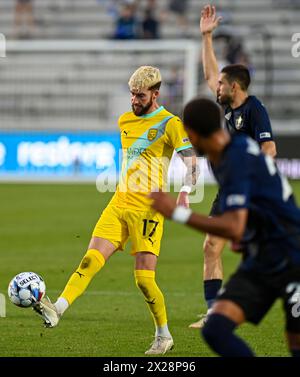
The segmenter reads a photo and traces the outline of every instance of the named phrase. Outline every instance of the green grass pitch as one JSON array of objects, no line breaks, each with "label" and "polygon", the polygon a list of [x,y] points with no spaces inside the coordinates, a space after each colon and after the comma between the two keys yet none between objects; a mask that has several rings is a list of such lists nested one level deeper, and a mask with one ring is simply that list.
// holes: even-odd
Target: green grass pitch
[{"label": "green grass pitch", "polygon": [[[113,256],[104,268],[94,279],[85,294],[75,302],[55,329],[44,329],[41,320],[32,310],[19,308],[7,301],[7,318],[0,318],[0,356],[120,356],[137,357],[142,356],[152,340],[154,328],[150,314],[141,294],[134,284],[133,271],[133,258],[128,254],[129,244],[126,252],[120,252]],[[6,294],[9,281],[16,274],[23,271],[33,271],[42,275],[46,281],[47,293],[51,299],[55,300],[85,252],[94,225],[103,209],[109,201],[111,194],[99,194],[94,185],[14,184],[0,184],[1,208],[0,247],[1,262],[0,275],[0,292]],[[205,311],[202,288],[202,251],[203,235],[186,227],[167,221],[157,271],[157,280],[165,296],[168,311],[169,327],[174,337],[175,349],[168,356],[197,357],[214,355],[200,338],[197,330],[189,329],[187,325],[196,320],[196,315]],[[281,303],[277,302],[259,327],[245,324],[238,332],[251,346],[259,356],[288,356],[284,339],[284,323]],[[239,261],[239,256],[226,249],[223,255],[225,279],[232,273]],[[206,186],[204,202],[192,207],[207,214],[216,190],[216,186]],[[293,186],[297,197],[300,198],[300,182],[294,182]]]}]

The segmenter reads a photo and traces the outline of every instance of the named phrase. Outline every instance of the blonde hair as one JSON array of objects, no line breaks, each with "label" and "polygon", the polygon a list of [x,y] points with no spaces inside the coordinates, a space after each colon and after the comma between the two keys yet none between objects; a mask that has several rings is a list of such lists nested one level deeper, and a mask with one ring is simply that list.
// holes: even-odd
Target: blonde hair
[{"label": "blonde hair", "polygon": [[128,84],[131,91],[135,90],[139,91],[143,89],[150,89],[157,85],[159,90],[159,88],[161,81],[162,81],[161,74],[158,68],[150,66],[141,66],[133,73],[129,80]]}]

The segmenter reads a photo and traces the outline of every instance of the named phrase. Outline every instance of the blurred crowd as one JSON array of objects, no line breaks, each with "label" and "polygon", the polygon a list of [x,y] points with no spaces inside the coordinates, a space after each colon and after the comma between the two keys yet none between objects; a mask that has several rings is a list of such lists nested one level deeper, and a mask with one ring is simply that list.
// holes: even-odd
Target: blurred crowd
[{"label": "blurred crowd", "polygon": [[[188,24],[186,14],[189,0],[169,0],[166,9],[161,9],[158,5],[158,0],[147,0],[145,3],[138,0],[96,0],[94,1],[106,7],[107,11],[112,18],[115,25],[114,35],[109,36],[114,39],[157,39],[161,37],[160,28],[162,23],[168,19],[173,18],[177,25],[178,35],[174,36],[179,38],[188,36]],[[34,0],[15,0],[14,33],[14,38],[29,38],[34,36],[36,20],[34,14]],[[69,8],[72,0],[53,0],[53,8],[61,9],[64,5]]]},{"label": "blurred crowd", "polygon": [[[165,4],[165,10],[157,0],[148,0],[144,1],[136,0],[94,0],[103,6],[112,19],[114,24],[114,30],[112,35],[107,35],[108,38],[117,40],[150,39],[158,39],[162,37],[161,30],[161,25],[172,22],[176,23],[177,34],[173,38],[190,38],[189,31],[189,24],[187,15],[189,4],[189,0],[168,0]],[[247,54],[244,49],[242,41],[231,28],[232,22],[230,12],[223,10],[219,7],[219,13],[222,17],[222,23],[218,33],[214,36],[222,43],[221,50],[223,51],[221,59],[226,64],[240,63],[245,64],[251,69],[251,65]],[[34,36],[37,21],[35,20],[34,11],[34,0],[15,0],[14,34],[15,38],[30,38]],[[52,7],[59,11],[71,5],[71,0],[54,0],[51,3]],[[170,84],[172,92],[176,92],[180,86],[177,82]],[[295,2],[300,0],[290,0],[288,1]]]},{"label": "blurred crowd", "polygon": [[188,0],[169,0],[167,9],[159,9],[157,0],[148,0],[142,3],[137,0],[108,0],[108,4],[107,8],[114,20],[115,24],[114,39],[157,39],[161,37],[160,29],[162,23],[166,21],[169,17],[175,16],[175,21],[177,24],[178,35],[175,37],[188,37],[188,24],[186,15],[188,4]]},{"label": "blurred crowd", "polygon": [[[163,4],[157,0],[93,0],[97,3],[103,6],[111,17],[114,24],[114,30],[113,34],[106,37],[117,39],[158,39],[162,37],[161,30],[161,26],[175,22],[177,34],[173,38],[191,38],[191,25],[189,25],[187,14],[189,9],[189,0],[168,0]],[[42,20],[37,20],[34,13],[35,4],[35,0],[14,0],[14,38],[31,38],[35,36],[36,32],[36,25],[42,22]],[[51,0],[49,9],[55,10],[59,13],[65,11],[71,11],[76,4],[73,0]],[[281,7],[297,9],[300,7],[300,0],[271,0],[274,7]],[[222,24],[226,24],[226,20],[231,17],[228,12],[221,12],[223,17]],[[218,11],[220,11],[221,6],[218,6]],[[232,6],[234,6],[235,0]]]}]

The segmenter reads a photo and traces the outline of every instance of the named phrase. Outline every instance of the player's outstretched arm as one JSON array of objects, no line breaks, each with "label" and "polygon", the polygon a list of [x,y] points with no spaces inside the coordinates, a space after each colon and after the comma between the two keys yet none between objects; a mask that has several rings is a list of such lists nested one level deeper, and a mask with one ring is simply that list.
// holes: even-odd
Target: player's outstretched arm
[{"label": "player's outstretched arm", "polygon": [[222,216],[209,217],[194,213],[189,209],[178,207],[174,198],[167,194],[162,192],[153,192],[150,196],[153,200],[152,207],[156,210],[161,213],[167,218],[174,220],[181,223],[185,223],[190,226],[205,233],[212,234],[238,243],[241,239],[245,231],[248,213],[248,209],[238,209],[226,212]]},{"label": "player's outstretched arm", "polygon": [[177,200],[177,205],[182,205],[188,208],[189,202],[188,195],[193,189],[197,182],[200,172],[199,167],[197,163],[197,157],[194,148],[189,148],[178,152],[178,154],[184,163],[187,169],[186,175],[184,179],[184,183],[180,193],[179,194]]},{"label": "player's outstretched arm", "polygon": [[206,5],[203,9],[201,13],[200,25],[200,29],[202,36],[202,61],[205,80],[207,81],[208,85],[216,96],[218,82],[219,70],[218,64],[215,53],[213,47],[212,32],[218,27],[221,17],[216,17],[216,9],[214,6]]}]

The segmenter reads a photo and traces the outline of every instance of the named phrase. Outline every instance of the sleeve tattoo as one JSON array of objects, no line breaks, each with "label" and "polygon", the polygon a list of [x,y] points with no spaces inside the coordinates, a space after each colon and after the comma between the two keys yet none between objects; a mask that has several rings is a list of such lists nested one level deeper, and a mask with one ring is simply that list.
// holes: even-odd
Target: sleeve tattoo
[{"label": "sleeve tattoo", "polygon": [[197,156],[194,149],[190,148],[177,152],[184,163],[187,169],[187,172],[184,181],[184,185],[186,185],[192,187],[196,185],[200,173],[200,169],[198,164],[197,163]]}]

